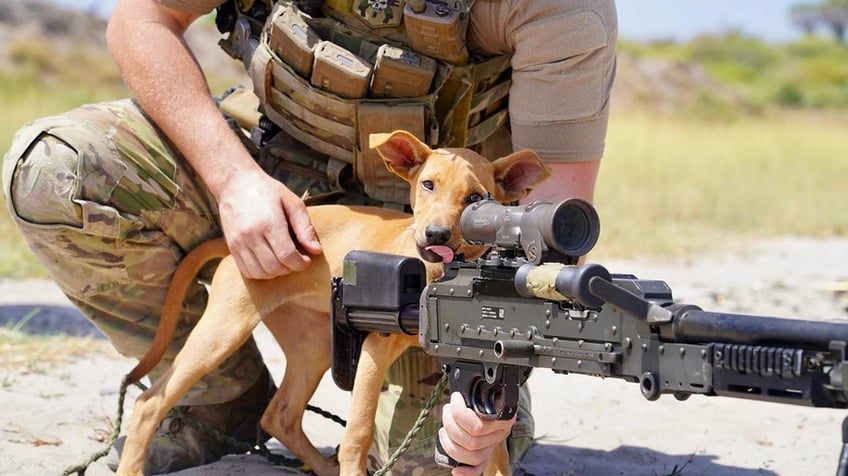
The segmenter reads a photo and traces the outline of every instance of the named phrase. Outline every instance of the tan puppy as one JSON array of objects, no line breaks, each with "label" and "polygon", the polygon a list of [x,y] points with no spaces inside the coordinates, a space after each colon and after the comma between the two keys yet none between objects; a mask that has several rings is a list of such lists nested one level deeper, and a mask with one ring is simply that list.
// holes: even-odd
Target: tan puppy
[{"label": "tan puppy", "polygon": [[[308,212],[323,246],[323,255],[313,257],[313,264],[305,271],[268,280],[243,279],[222,238],[199,245],[180,264],[174,276],[153,345],[126,380],[131,383],[140,379],[158,362],[170,342],[185,292],[200,268],[211,259],[223,258],[213,277],[207,308],[168,371],[137,399],[117,474],[141,476],[148,447],[159,423],[190,387],[245,343],[256,326],[262,319],[284,351],[287,361],[286,372],[278,390],[261,418],[261,426],[318,474],[365,474],[367,452],[371,445],[378,396],[387,369],[403,351],[418,343],[417,336],[371,334],[363,345],[355,381],[349,418],[340,448],[338,466],[321,455],[302,431],[302,415],[322,376],[330,365],[330,333],[331,277],[341,276],[344,256],[353,249],[420,257],[426,261],[428,280],[436,279],[443,274],[443,260],[449,260],[452,252],[463,253],[468,261],[480,257],[486,248],[462,242],[458,221],[465,206],[489,193],[501,203],[520,199],[551,173],[534,152],[520,151],[492,162],[467,149],[431,149],[408,133],[399,130],[390,134],[373,134],[370,140],[390,170],[411,184],[413,216],[384,208],[329,205],[310,207]],[[500,446],[487,473],[509,473],[505,445]]]}]

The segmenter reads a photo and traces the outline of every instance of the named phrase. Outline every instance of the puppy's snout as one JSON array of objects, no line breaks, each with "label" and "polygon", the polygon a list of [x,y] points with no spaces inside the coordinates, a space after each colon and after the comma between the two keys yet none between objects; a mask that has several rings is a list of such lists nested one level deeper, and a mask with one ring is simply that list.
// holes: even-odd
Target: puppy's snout
[{"label": "puppy's snout", "polygon": [[425,229],[425,237],[428,245],[443,245],[448,243],[451,237],[451,232],[449,228],[441,226],[431,225],[427,225]]}]

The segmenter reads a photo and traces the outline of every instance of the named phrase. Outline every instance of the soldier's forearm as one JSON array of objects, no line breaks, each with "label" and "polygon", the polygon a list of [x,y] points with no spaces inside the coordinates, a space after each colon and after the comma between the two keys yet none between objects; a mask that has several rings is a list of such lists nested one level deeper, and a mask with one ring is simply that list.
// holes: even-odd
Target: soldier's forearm
[{"label": "soldier's forearm", "polygon": [[119,1],[110,20],[107,36],[110,50],[128,86],[143,109],[162,130],[202,177],[214,195],[218,198],[232,178],[241,171],[257,167],[237,137],[219,113],[203,74],[182,35],[198,15],[166,8],[150,0]]}]

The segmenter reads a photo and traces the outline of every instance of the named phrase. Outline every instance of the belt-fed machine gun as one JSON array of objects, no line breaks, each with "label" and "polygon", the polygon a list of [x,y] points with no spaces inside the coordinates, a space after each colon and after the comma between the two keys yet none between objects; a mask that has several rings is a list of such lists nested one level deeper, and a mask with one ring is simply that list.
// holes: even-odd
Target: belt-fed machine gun
[{"label": "belt-fed machine gun", "polygon": [[[442,279],[426,284],[423,263],[414,258],[356,251],[346,255],[344,276],[333,281],[333,376],[338,386],[351,389],[361,343],[368,332],[419,334],[421,346],[440,361],[453,390],[462,393],[468,406],[485,418],[509,419],[517,412],[518,392],[534,367],[545,367],[561,374],[575,373],[621,379],[638,384],[643,396],[652,401],[667,393],[682,401],[694,394],[741,398],[818,407],[841,408],[848,406],[848,323],[816,321],[704,311],[695,305],[674,303],[670,287],[664,281],[640,279],[632,275],[612,274],[598,264],[577,265],[579,258],[596,244],[599,226],[596,212],[586,201],[571,199],[555,204],[537,202],[526,206],[506,206],[487,200],[470,205],[461,216],[461,230],[466,241],[493,246],[489,253],[475,263],[455,261],[447,265]],[[848,421],[846,417],[837,475],[848,475]]]}]

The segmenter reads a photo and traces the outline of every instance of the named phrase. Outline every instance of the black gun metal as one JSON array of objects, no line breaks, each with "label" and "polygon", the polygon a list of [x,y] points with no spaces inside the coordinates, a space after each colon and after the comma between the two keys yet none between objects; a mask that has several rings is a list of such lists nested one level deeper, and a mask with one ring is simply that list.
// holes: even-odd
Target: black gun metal
[{"label": "black gun metal", "polygon": [[[444,277],[429,284],[424,281],[423,265],[414,258],[359,252],[346,256],[345,277],[333,280],[334,378],[343,389],[351,387],[362,336],[370,332],[418,333],[423,350],[439,359],[453,389],[462,393],[468,406],[487,419],[512,418],[518,406],[518,388],[524,384],[533,368],[548,368],[560,374],[576,373],[635,382],[646,399],[655,400],[667,393],[682,401],[694,394],[738,398],[817,407],[848,408],[848,322],[807,320],[706,311],[695,305],[675,302],[666,282],[640,278],[627,274],[613,274],[599,264],[577,265],[580,255],[590,251],[598,236],[597,215],[588,203],[571,198],[561,203],[506,206],[489,200],[469,206],[463,214],[461,228],[474,242],[492,245],[491,251],[475,263],[455,261],[446,265]],[[843,448],[838,463],[837,476],[848,476],[848,417],[843,426]],[[365,274],[382,277],[379,283],[364,278]]]}]

